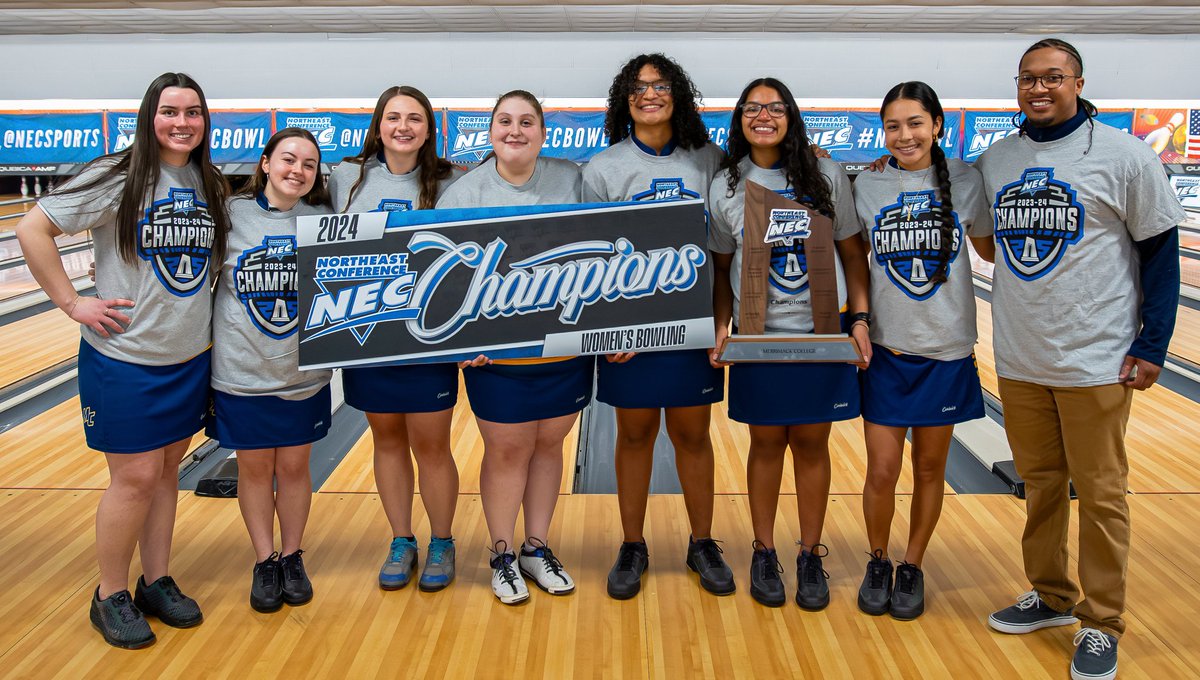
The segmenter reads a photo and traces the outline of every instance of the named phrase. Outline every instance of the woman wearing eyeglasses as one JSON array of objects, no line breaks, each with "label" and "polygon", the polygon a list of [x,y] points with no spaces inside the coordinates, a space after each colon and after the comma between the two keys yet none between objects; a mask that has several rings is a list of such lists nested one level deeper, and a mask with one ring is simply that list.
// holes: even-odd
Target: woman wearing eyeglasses
[{"label": "woman wearing eyeglasses", "polygon": [[[859,416],[859,393],[855,365],[822,363],[760,364],[734,364],[729,375],[729,418],[748,424],[751,437],[747,473],[751,515],[755,539],[751,568],[751,595],[766,606],[781,606],[787,601],[773,536],[785,451],[791,446],[795,469],[800,530],[797,603],[806,610],[822,610],[829,602],[829,591],[821,559],[828,552],[821,540],[831,477],[828,442],[833,422]],[[855,316],[851,332],[865,358],[870,358],[866,249],[858,231],[849,179],[837,163],[815,157],[790,90],[775,78],[760,78],[747,85],[738,100],[730,130],[729,156],[711,185],[712,209],[710,248],[714,257],[714,307],[718,348],[729,333],[729,322],[738,318],[743,243],[742,238],[746,181],[752,181],[831,217],[837,250],[839,307]],[[771,245],[772,266],[765,325],[766,333],[810,333],[814,331],[803,238]]]},{"label": "woman wearing eyeglasses", "polygon": [[[687,565],[699,574],[702,587],[716,594],[730,594],[736,589],[732,574],[711,537],[714,473],[713,449],[709,433],[711,405],[723,399],[723,370],[710,365],[705,349],[615,354],[599,361],[597,399],[616,407],[617,427],[615,458],[618,493],[624,540],[608,580],[609,595],[622,600],[637,595],[649,561],[643,530],[653,463],[653,451],[664,409],[668,435],[675,449],[676,467],[684,495],[691,532]],[[662,53],[636,56],[623,66],[610,87],[605,125],[611,146],[596,156],[583,170],[584,201],[597,202],[703,199],[724,155],[709,139],[697,106],[701,95],[681,67]]]}]

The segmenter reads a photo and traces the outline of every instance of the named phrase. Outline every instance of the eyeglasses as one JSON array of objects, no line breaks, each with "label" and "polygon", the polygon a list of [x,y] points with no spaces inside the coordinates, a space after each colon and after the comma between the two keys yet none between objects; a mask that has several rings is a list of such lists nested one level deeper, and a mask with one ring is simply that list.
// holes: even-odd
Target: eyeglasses
[{"label": "eyeglasses", "polygon": [[787,115],[788,107],[784,102],[777,101],[765,104],[750,102],[745,103],[741,106],[742,116],[749,118],[756,118],[765,109],[771,118],[781,118]]},{"label": "eyeglasses", "polygon": [[1060,87],[1066,78],[1078,78],[1082,76],[1058,74],[1050,74],[1038,76],[1024,74],[1014,77],[1018,90],[1030,90],[1040,81],[1041,85],[1046,89],[1056,89]]},{"label": "eyeglasses", "polygon": [[656,95],[662,96],[671,94],[672,88],[670,83],[663,81],[652,83],[639,82],[633,84],[630,89],[630,96],[636,97],[644,95],[648,90],[653,89]]}]

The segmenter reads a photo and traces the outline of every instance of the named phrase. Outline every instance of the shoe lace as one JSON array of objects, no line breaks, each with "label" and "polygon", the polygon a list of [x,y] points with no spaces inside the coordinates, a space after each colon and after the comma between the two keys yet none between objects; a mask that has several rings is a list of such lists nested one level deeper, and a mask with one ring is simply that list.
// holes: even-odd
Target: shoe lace
[{"label": "shoe lace", "polygon": [[279,552],[273,552],[268,558],[261,563],[256,571],[259,577],[259,582],[262,587],[269,587],[275,579],[279,568]]},{"label": "shoe lace", "polygon": [[121,592],[112,596],[112,600],[123,623],[131,623],[142,618],[141,612],[134,606],[132,601],[127,592]]},{"label": "shoe lace", "polygon": [[634,563],[640,551],[637,548],[636,544],[623,543],[619,551],[618,560],[618,570],[623,571],[630,571],[634,569]]},{"label": "shoe lace", "polygon": [[870,553],[871,559],[868,564],[868,571],[869,587],[875,590],[884,589],[884,581],[887,575],[890,562],[884,555],[882,549],[877,549]]},{"label": "shoe lace", "polygon": [[540,539],[532,537],[526,540],[527,545],[535,549],[536,553],[543,560],[545,567],[548,571],[556,576],[562,576],[562,572],[563,566],[560,561],[553,553],[551,549]]},{"label": "shoe lace", "polygon": [[434,538],[430,543],[428,550],[427,564],[442,564],[446,550],[453,546],[453,541],[449,539],[440,539]]},{"label": "shoe lace", "polygon": [[508,551],[508,544],[502,540],[496,542],[493,548],[488,549],[494,556],[490,563],[493,568],[498,570],[501,581],[515,590],[515,583],[517,579],[517,575],[516,570],[512,566],[516,559],[516,555]]},{"label": "shoe lace", "polygon": [[822,567],[822,558],[829,554],[828,547],[823,544],[817,544],[813,546],[811,550],[803,550],[804,545],[798,541],[797,544],[801,546],[802,550],[801,555],[801,578],[805,583],[814,584],[819,584],[818,573],[827,580],[830,576]]},{"label": "shoe lace", "polygon": [[304,576],[304,570],[301,556],[305,550],[299,549],[297,551],[280,559],[280,564],[283,568],[285,579],[290,581],[301,580]]},{"label": "shoe lace", "polygon": [[392,562],[397,562],[402,560],[405,552],[412,548],[412,544],[405,539],[397,538],[392,541],[390,548],[389,556],[388,560]]},{"label": "shoe lace", "polygon": [[722,548],[718,545],[719,541],[709,538],[696,541],[698,545],[700,553],[707,563],[708,567],[713,568],[719,568],[724,565],[724,561],[721,555],[723,552]]},{"label": "shoe lace", "polygon": [[1074,637],[1073,642],[1076,647],[1086,642],[1087,646],[1086,653],[1096,656],[1100,656],[1106,650],[1112,646],[1109,637],[1098,629],[1090,628],[1081,628]]},{"label": "shoe lace", "polygon": [[915,591],[916,579],[916,575],[919,569],[914,565],[907,562],[901,562],[896,571],[896,584],[895,589],[902,593],[911,594]]},{"label": "shoe lace", "polygon": [[1024,611],[1036,607],[1040,602],[1040,597],[1037,591],[1029,591],[1019,596],[1016,603],[1016,607],[1020,610]]},{"label": "shoe lace", "polygon": [[783,572],[783,568],[778,559],[776,550],[766,548],[764,544],[757,540],[752,543],[755,556],[761,569],[761,576],[763,580],[779,580],[779,574]]},{"label": "shoe lace", "polygon": [[185,597],[171,576],[165,576],[160,580],[162,590],[167,597],[173,604],[177,604],[185,599]]}]

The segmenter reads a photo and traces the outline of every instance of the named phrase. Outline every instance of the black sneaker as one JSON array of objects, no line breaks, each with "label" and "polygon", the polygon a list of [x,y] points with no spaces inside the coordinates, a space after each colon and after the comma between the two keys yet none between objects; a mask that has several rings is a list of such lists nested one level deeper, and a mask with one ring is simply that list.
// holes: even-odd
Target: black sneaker
[{"label": "black sneaker", "polygon": [[1073,608],[1069,608],[1064,612],[1056,611],[1045,604],[1035,590],[1020,595],[1015,605],[992,613],[988,619],[988,625],[996,631],[1012,634],[1023,634],[1050,627],[1069,625],[1076,623],[1077,619],[1072,615]]},{"label": "black sneaker", "polygon": [[282,579],[277,552],[273,552],[268,558],[254,565],[252,584],[250,594],[250,604],[253,609],[262,613],[272,613],[277,611],[283,606]]},{"label": "black sneaker", "polygon": [[798,588],[795,600],[801,608],[810,611],[819,611],[825,608],[829,603],[828,573],[823,570],[822,558],[828,555],[828,547],[822,544],[816,544],[811,551],[802,549],[797,558],[797,572]]},{"label": "black sneaker", "polygon": [[99,599],[97,587],[91,603],[89,616],[92,626],[101,633],[107,643],[113,646],[126,649],[139,649],[151,645],[156,641],[156,637],[127,590],[120,591],[103,600]]},{"label": "black sneaker", "polygon": [[645,541],[636,542],[622,542],[617,559],[608,576],[607,585],[607,592],[613,599],[624,600],[634,597],[640,591],[641,577],[648,567],[648,550]]},{"label": "black sneaker", "polygon": [[736,584],[731,570],[726,563],[722,556],[723,551],[714,539],[708,538],[697,540],[689,539],[689,545],[686,563],[688,567],[699,575],[701,585],[706,591],[718,595],[728,595],[734,593],[736,589]]},{"label": "black sneaker", "polygon": [[783,569],[778,560],[777,551],[773,548],[768,549],[760,541],[754,540],[753,545],[754,549],[750,569],[751,595],[753,599],[763,605],[773,607],[780,607],[786,603],[786,591],[780,575]]},{"label": "black sneaker", "polygon": [[303,550],[298,550],[291,554],[280,557],[279,562],[282,573],[282,598],[288,605],[297,606],[308,603],[313,598],[313,590],[312,585],[305,571],[302,559]]},{"label": "black sneaker", "polygon": [[1117,638],[1097,629],[1084,627],[1073,637],[1076,649],[1070,669],[1072,680],[1112,680],[1117,674]]},{"label": "black sneaker", "polygon": [[146,586],[143,576],[139,576],[135,592],[134,603],[143,614],[156,617],[166,625],[177,628],[190,628],[198,625],[204,620],[197,601],[183,594],[170,576],[165,576]]},{"label": "black sneaker", "polygon": [[892,592],[889,612],[892,617],[898,620],[911,620],[920,616],[924,610],[924,578],[922,570],[914,564],[903,562],[896,567],[894,592]]},{"label": "black sneaker", "polygon": [[881,549],[877,549],[871,554],[871,559],[867,562],[866,571],[858,595],[858,606],[861,611],[872,616],[878,616],[888,612],[892,593],[893,566],[891,560],[885,557]]}]

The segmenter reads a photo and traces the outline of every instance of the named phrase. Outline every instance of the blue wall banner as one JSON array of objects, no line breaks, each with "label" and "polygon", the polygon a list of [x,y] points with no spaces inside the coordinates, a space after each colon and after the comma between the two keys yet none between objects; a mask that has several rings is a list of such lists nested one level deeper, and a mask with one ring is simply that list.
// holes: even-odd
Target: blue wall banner
[{"label": "blue wall banner", "polygon": [[[886,153],[883,126],[877,112],[844,110],[840,111],[807,111],[801,113],[809,139],[812,143],[830,152],[833,160],[844,163],[870,163]],[[957,155],[960,147],[962,112],[957,110],[947,110],[945,114],[945,133],[941,145],[948,155]]]},{"label": "blue wall banner", "polygon": [[0,113],[0,164],[85,163],[104,153],[103,122],[102,115],[99,111],[75,113],[26,112]]},{"label": "blue wall banner", "polygon": [[[964,122],[964,137],[966,141],[962,149],[962,159],[972,163],[990,146],[1001,139],[1017,132],[1017,128],[1013,124],[1013,118],[1018,109],[996,109],[994,110],[966,110]],[[1133,110],[1126,111],[1100,111],[1096,119],[1101,122],[1128,133],[1132,130]]]},{"label": "blue wall banner", "polygon": [[242,163],[256,163],[261,157],[267,141],[272,133],[272,124],[271,113],[268,109],[258,111],[211,111],[211,125],[210,144],[212,159],[215,164]]},{"label": "blue wall banner", "polygon": [[719,146],[724,150],[727,150],[730,124],[732,115],[732,109],[713,109],[701,111],[701,115],[708,132],[710,141]]},{"label": "blue wall banner", "polygon": [[454,163],[479,163],[491,149],[489,134],[491,119],[490,110],[470,111],[445,110],[447,133],[447,159]]},{"label": "blue wall banner", "polygon": [[585,162],[607,147],[608,143],[604,128],[605,111],[601,110],[549,110],[545,112],[546,119],[547,139],[542,151],[543,156],[566,159],[579,163]]},{"label": "blue wall banner", "polygon": [[106,127],[106,153],[114,153],[126,149],[133,143],[137,120],[137,112],[105,111]]},{"label": "blue wall banner", "polygon": [[711,289],[703,201],[694,200],[651,203],[595,204],[410,211],[301,217],[297,224],[299,278],[300,366],[304,368],[471,359],[483,352],[492,358],[541,357],[711,347],[714,342]]},{"label": "blue wall banner", "polygon": [[294,111],[293,110],[275,110],[275,131],[289,127],[299,127],[310,131],[317,140],[324,163],[332,165],[341,162],[344,157],[355,155],[361,150],[366,130],[371,118],[371,112],[324,110]]}]

